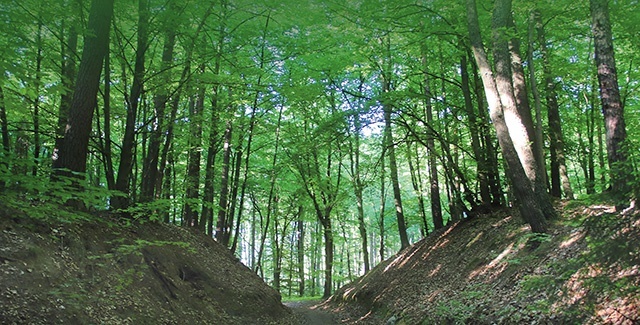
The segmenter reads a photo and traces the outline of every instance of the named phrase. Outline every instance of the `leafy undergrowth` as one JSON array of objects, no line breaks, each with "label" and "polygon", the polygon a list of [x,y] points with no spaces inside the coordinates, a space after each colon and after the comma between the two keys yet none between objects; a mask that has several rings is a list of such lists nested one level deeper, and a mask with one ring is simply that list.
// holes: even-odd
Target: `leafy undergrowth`
[{"label": "leafy undergrowth", "polygon": [[[40,215],[36,218],[0,202],[0,323],[9,324],[285,324],[291,321],[292,313],[280,303],[280,295],[213,240],[192,230],[154,222],[127,222],[108,215],[75,215],[71,212],[64,212],[65,218],[47,217]],[[50,215],[60,214],[49,205]]]},{"label": "leafy undergrowth", "polygon": [[640,216],[636,214],[625,215],[617,214],[613,206],[573,202],[571,207],[558,207],[563,216],[551,225],[549,235],[534,236],[520,218],[505,210],[458,223],[431,235],[379,265],[359,280],[342,288],[325,304],[323,308],[342,314],[343,323],[370,324],[515,324],[636,324],[640,322],[640,251],[638,247],[640,235]]}]

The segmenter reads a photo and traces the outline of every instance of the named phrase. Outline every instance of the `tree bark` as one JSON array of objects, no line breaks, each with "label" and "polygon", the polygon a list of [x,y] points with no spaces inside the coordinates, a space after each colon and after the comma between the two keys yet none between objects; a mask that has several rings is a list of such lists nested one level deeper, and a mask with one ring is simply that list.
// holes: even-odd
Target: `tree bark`
[{"label": "tree bark", "polygon": [[590,8],[592,20],[592,30],[594,38],[595,58],[599,83],[600,96],[605,125],[607,158],[610,171],[610,185],[614,195],[621,198],[628,193],[631,175],[628,171],[627,160],[627,154],[623,147],[626,137],[626,128],[624,116],[624,109],[622,105],[618,83],[608,6],[608,0],[590,0]]},{"label": "tree bark", "polygon": [[466,51],[460,57],[461,82],[466,112],[467,112],[469,128],[471,139],[472,150],[477,164],[477,171],[478,183],[480,190],[481,205],[491,205],[491,191],[489,177],[489,172],[487,164],[487,155],[481,145],[481,135],[479,125],[482,121],[479,121],[472,101],[470,84],[470,80],[468,72],[467,54]]},{"label": "tree bark", "polygon": [[[216,234],[215,237],[217,241],[226,246],[228,245],[228,233],[230,230],[231,225],[227,224],[228,201],[229,185],[230,161],[231,154],[232,126],[231,121],[226,121],[226,128],[224,136],[224,142],[222,155],[223,155],[219,201],[219,208],[217,218]],[[271,213],[268,210],[267,213]]]},{"label": "tree bark", "polygon": [[545,218],[550,219],[557,217],[555,210],[547,193],[546,183],[542,182],[545,178],[541,175],[545,172],[535,159],[537,155],[535,151],[535,140],[533,123],[524,77],[518,39],[514,37],[507,37],[508,33],[515,34],[513,20],[511,13],[511,0],[502,0],[495,3],[492,24],[493,30],[492,34],[496,73],[496,82],[508,130],[521,163],[533,187],[533,190]]},{"label": "tree bark", "polygon": [[[199,192],[200,178],[201,154],[204,103],[205,89],[203,85],[197,85],[198,91],[190,101],[190,110],[189,115],[190,119],[189,134],[188,155],[185,185],[186,197],[184,219],[184,225],[191,227],[198,227],[198,206],[200,202],[200,190]],[[205,67],[202,63],[199,68],[199,73],[204,73]]]},{"label": "tree bark", "polygon": [[[546,222],[540,206],[537,201],[531,184],[521,164],[508,130],[497,86],[482,42],[475,0],[466,0],[468,30],[475,59],[480,70],[491,117],[499,143],[508,167],[507,173],[512,183],[517,200],[517,204],[521,215],[526,222],[530,225],[533,232],[540,233],[546,232]],[[507,45],[505,38],[501,53],[496,58],[496,65],[502,65],[502,80],[511,76],[510,70],[505,73],[504,66],[510,64]],[[496,7],[504,6],[503,0],[498,0]],[[510,10],[510,2],[506,8],[499,8],[505,10]]]},{"label": "tree bark", "polygon": [[[548,121],[550,142],[551,174],[551,195],[560,198],[563,192],[565,197],[572,200],[574,196],[570,183],[567,170],[564,148],[564,143],[556,89],[555,77],[552,72],[550,61],[550,54],[546,42],[545,31],[538,15],[535,23],[536,27],[543,64],[543,69],[545,81],[545,88],[548,113]],[[532,84],[536,82],[533,78]]]},{"label": "tree bark", "polygon": [[132,86],[127,101],[127,115],[125,125],[125,131],[122,144],[119,167],[116,180],[115,189],[124,195],[113,197],[113,207],[116,209],[125,209],[131,204],[130,195],[131,175],[133,168],[135,146],[136,128],[138,109],[143,88],[145,69],[145,55],[147,50],[149,10],[147,0],[138,0],[138,25],[136,51],[134,71]]},{"label": "tree bark", "polygon": [[54,154],[53,171],[53,176],[72,176],[74,172],[84,174],[86,171],[89,139],[91,131],[92,119],[96,102],[100,76],[105,55],[108,48],[109,30],[113,9],[113,0],[92,0],[88,24],[88,32],[85,37],[82,56],[68,118],[63,143],[58,152]]},{"label": "tree bark", "polygon": [[[4,91],[2,86],[0,83],[0,133],[2,136],[2,146],[1,157],[4,159],[0,159],[0,175],[3,173],[9,173],[8,157],[10,154],[10,142],[8,129],[8,125],[4,95]],[[0,191],[5,188],[6,182],[4,181],[0,181]]]},{"label": "tree bark", "polygon": [[298,208],[297,216],[298,218],[296,223],[297,229],[297,266],[297,270],[299,281],[298,295],[301,297],[305,295],[305,256],[304,251],[305,229],[303,219],[303,207],[301,204]]},{"label": "tree bark", "polygon": [[[542,124],[542,108],[540,95],[535,76],[535,66],[533,58],[535,35],[534,36],[535,26],[539,14],[537,10],[533,10],[529,18],[528,31],[528,40],[527,55],[529,76],[532,94],[534,101],[534,107],[536,115],[534,131],[535,144],[534,152],[536,155],[536,160],[540,170],[546,171],[546,166],[544,152],[543,127]],[[548,186],[547,172],[545,172],[540,175],[544,178],[543,183]]]},{"label": "tree bark", "polygon": [[175,44],[175,32],[172,30],[166,30],[161,63],[162,79],[161,85],[153,98],[153,106],[154,112],[152,125],[152,129],[149,136],[148,148],[143,167],[140,202],[150,202],[160,193],[156,193],[157,183],[159,177],[159,172],[158,168],[163,132],[165,130],[166,116],[166,108],[169,98],[167,85],[170,81],[170,68],[172,63]]}]

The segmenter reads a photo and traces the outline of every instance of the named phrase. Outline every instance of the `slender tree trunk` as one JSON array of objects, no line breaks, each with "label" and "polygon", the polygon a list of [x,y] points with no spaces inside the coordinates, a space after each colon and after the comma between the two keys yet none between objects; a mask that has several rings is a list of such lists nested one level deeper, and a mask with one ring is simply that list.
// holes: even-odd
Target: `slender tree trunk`
[{"label": "slender tree trunk", "polygon": [[589,110],[586,118],[587,130],[588,147],[587,158],[588,174],[587,179],[587,194],[595,194],[595,154],[597,149],[595,145],[595,122],[596,124],[595,112],[596,110],[594,101],[588,99]]},{"label": "slender tree trunk", "polygon": [[352,135],[353,141],[349,141],[350,153],[350,163],[352,179],[357,208],[358,228],[361,238],[362,252],[364,256],[364,273],[367,273],[370,269],[366,226],[364,218],[364,204],[363,195],[364,185],[361,178],[360,171],[360,133],[362,128],[359,114],[355,114],[353,117],[354,123],[354,131]]},{"label": "slender tree trunk", "polygon": [[100,75],[104,58],[108,48],[109,30],[113,8],[113,0],[92,0],[88,24],[88,30],[93,32],[85,34],[84,47],[71,106],[69,112],[63,143],[54,159],[53,165],[54,169],[53,176],[72,176],[73,172],[86,173],[89,137],[91,132],[92,119],[97,100],[96,96],[98,91]]},{"label": "slender tree trunk", "polygon": [[[215,236],[218,241],[227,247],[228,243],[224,238],[227,238],[227,234],[230,230],[230,225],[227,224],[228,201],[229,183],[230,160],[231,154],[232,126],[231,121],[226,121],[226,128],[224,137],[223,152],[222,151],[223,156],[221,178],[219,201],[219,207],[217,219],[216,235]],[[271,212],[267,211],[268,215]]]},{"label": "slender tree trunk", "polygon": [[[205,88],[203,85],[197,85],[198,89],[198,93],[194,95],[197,98],[190,100],[190,110],[189,114],[190,118],[188,159],[185,184],[186,188],[186,199],[185,206],[184,225],[192,227],[199,227],[198,222],[198,206],[200,202],[200,170],[201,162],[202,128],[204,106]],[[199,73],[204,73],[205,68],[203,63],[199,68]]]},{"label": "slender tree trunk", "polygon": [[383,140],[382,151],[380,159],[380,197],[379,220],[378,224],[380,236],[380,242],[379,247],[380,261],[385,261],[385,231],[386,233],[385,224],[386,196],[385,163],[386,149],[385,145],[386,140]]},{"label": "slender tree trunk", "polygon": [[169,98],[167,85],[170,81],[170,68],[172,63],[175,44],[175,32],[169,29],[165,34],[161,65],[162,77],[161,75],[162,82],[153,98],[153,107],[154,111],[152,127],[149,137],[147,153],[143,168],[141,190],[140,198],[141,202],[149,202],[156,198],[157,194],[156,191],[159,174],[158,166],[163,133],[165,129],[166,117],[166,108]]},{"label": "slender tree trunk", "polygon": [[[420,177],[420,173],[419,166],[414,168],[414,158],[412,154],[413,149],[413,145],[409,140],[406,144],[406,155],[409,167],[412,185],[414,192],[418,201],[418,209],[421,221],[422,221],[422,236],[425,237],[429,232],[425,208],[424,203],[423,191],[421,182]],[[419,158],[415,157],[415,162],[418,163],[419,162]],[[418,155],[417,150],[416,151],[416,156]]]},{"label": "slender tree trunk", "polygon": [[303,219],[303,207],[301,204],[298,208],[296,225],[297,227],[297,270],[299,281],[298,295],[301,297],[305,295],[305,256],[304,251],[305,229]]},{"label": "slender tree trunk", "polygon": [[[233,177],[233,184],[231,187],[231,192],[229,196],[230,203],[229,204],[229,210],[227,214],[227,223],[229,226],[229,230],[226,235],[226,240],[230,248],[233,248],[232,252],[236,252],[231,241],[232,229],[234,226],[234,222],[235,212],[238,200],[238,192],[240,184],[240,173],[242,168],[243,154],[241,149],[236,149],[235,162]],[[240,216],[238,216],[237,228],[235,229],[239,228],[240,220]],[[233,242],[235,242],[235,238],[240,234],[236,231]],[[243,137],[239,137],[239,142],[243,141],[240,139]],[[241,147],[241,143],[240,143],[238,147],[239,148]]]},{"label": "slender tree trunk", "polygon": [[[533,58],[535,36],[534,35],[535,25],[538,20],[539,14],[537,10],[533,10],[529,18],[528,33],[528,41],[527,55],[529,76],[533,98],[534,98],[534,106],[536,114],[534,133],[535,142],[534,143],[534,154],[536,154],[536,160],[538,164],[538,168],[541,170],[546,171],[546,166],[544,152],[543,127],[542,124],[542,109],[541,100],[535,76],[535,66]],[[547,173],[543,172],[540,176],[544,178],[543,183],[548,186]]]},{"label": "slender tree trunk", "polygon": [[[4,95],[4,91],[1,83],[0,86],[0,133],[2,136],[2,147],[0,163],[0,174],[7,173],[8,175],[9,171],[8,157],[10,154],[10,141],[8,129],[8,123]],[[0,181],[0,191],[4,189],[6,185],[6,181]]]},{"label": "slender tree trunk", "polygon": [[[530,225],[533,232],[546,232],[546,224],[545,219],[530,182],[520,162],[516,151],[509,134],[495,80],[482,43],[475,0],[466,0],[468,28],[473,52],[478,66],[480,70],[490,111],[490,116],[493,124],[508,167],[507,174],[510,178],[514,189],[514,193],[518,199],[518,206],[522,217]],[[504,68],[510,64],[507,45],[505,39],[496,59],[502,67],[500,78],[510,78],[511,72],[505,73]],[[499,1],[495,6],[505,10],[511,9],[509,3],[505,8],[503,3]]]},{"label": "slender tree trunk", "polygon": [[125,125],[125,131],[122,144],[119,167],[115,187],[117,191],[121,192],[124,196],[120,196],[114,197],[113,206],[116,209],[123,209],[128,207],[130,203],[130,193],[131,177],[133,166],[136,143],[135,139],[136,135],[136,127],[139,104],[141,101],[145,70],[145,56],[148,45],[148,25],[149,15],[148,0],[138,0],[138,24],[136,52],[133,81],[130,93],[127,100],[127,115]]},{"label": "slender tree trunk", "polygon": [[[556,89],[555,77],[552,73],[549,50],[546,43],[546,39],[544,29],[538,15],[536,27],[543,64],[543,68],[545,79],[545,86],[548,115],[548,119],[550,143],[551,173],[551,195],[557,197],[561,197],[562,192],[564,192],[564,196],[569,199],[573,199],[574,195],[570,183],[567,170],[564,148],[564,143]],[[533,78],[531,84],[535,83]]]},{"label": "slender tree trunk", "polygon": [[104,60],[104,85],[103,92],[104,136],[103,157],[105,168],[105,177],[107,181],[107,186],[109,190],[115,190],[115,175],[112,154],[111,127],[111,85],[110,54],[108,51]]},{"label": "slender tree trunk", "polygon": [[70,26],[68,33],[68,37],[66,43],[62,42],[61,50],[62,56],[61,82],[63,89],[58,114],[58,120],[56,132],[57,137],[56,142],[56,148],[60,148],[65,132],[69,111],[73,96],[73,89],[77,72],[77,67],[76,56],[78,36],[77,28],[74,26]]},{"label": "slender tree trunk", "polygon": [[471,95],[470,80],[468,70],[467,54],[466,52],[460,56],[461,85],[465,104],[465,108],[469,121],[469,128],[471,139],[472,150],[477,164],[477,170],[478,184],[480,189],[481,205],[489,205],[491,202],[491,191],[489,177],[489,172],[487,164],[487,160],[485,150],[482,148],[480,139],[481,135],[479,125],[481,123],[478,119],[473,103]]},{"label": "slender tree trunk", "polygon": [[608,0],[590,0],[590,6],[592,21],[592,30],[594,38],[595,56],[602,109],[605,124],[607,156],[611,176],[610,183],[613,194],[619,198],[628,194],[631,174],[628,170],[627,155],[623,147],[626,137],[626,128],[624,116],[624,109],[622,105],[618,83],[615,57],[612,38],[611,25],[609,17]]},{"label": "slender tree trunk", "polygon": [[36,37],[37,54],[36,55],[36,66],[34,82],[35,84],[35,92],[36,96],[33,100],[33,115],[32,113],[34,132],[34,153],[33,151],[34,159],[32,169],[32,175],[37,176],[40,159],[41,144],[40,133],[40,96],[42,77],[42,65],[43,57],[42,53],[43,49],[42,32],[43,25],[40,16],[38,22],[38,29]]}]

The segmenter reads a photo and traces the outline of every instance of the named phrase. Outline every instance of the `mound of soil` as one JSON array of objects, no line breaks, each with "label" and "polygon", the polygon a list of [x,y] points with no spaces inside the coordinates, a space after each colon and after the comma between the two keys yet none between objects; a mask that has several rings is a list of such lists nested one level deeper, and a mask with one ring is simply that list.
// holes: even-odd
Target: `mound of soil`
[{"label": "mound of soil", "polygon": [[[460,222],[431,235],[380,264],[360,279],[339,289],[323,307],[341,314],[343,323],[372,324],[537,324],[584,323],[640,324],[640,253],[637,245],[640,234],[640,217],[614,214],[611,206],[582,206],[565,213],[564,217],[551,225],[550,236],[534,236],[520,218],[506,210]],[[533,238],[540,244],[532,245]]]},{"label": "mound of soil", "polygon": [[0,205],[0,323],[6,324],[289,324],[293,316],[290,310],[281,304],[280,294],[271,288],[215,241],[193,230],[155,222],[122,224],[122,219],[106,216],[97,221],[56,224],[38,221]]}]

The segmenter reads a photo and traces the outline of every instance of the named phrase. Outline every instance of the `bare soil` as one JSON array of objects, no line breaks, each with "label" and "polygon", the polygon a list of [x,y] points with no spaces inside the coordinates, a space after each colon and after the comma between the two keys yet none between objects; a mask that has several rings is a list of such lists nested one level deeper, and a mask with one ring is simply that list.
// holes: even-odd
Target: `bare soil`
[{"label": "bare soil", "polygon": [[96,221],[67,224],[53,224],[34,220],[19,212],[3,207],[0,202],[0,324],[285,324],[294,322],[292,312],[282,305],[280,295],[230,254],[228,250],[211,239],[192,230],[155,222],[124,224],[118,219],[105,215]]}]

